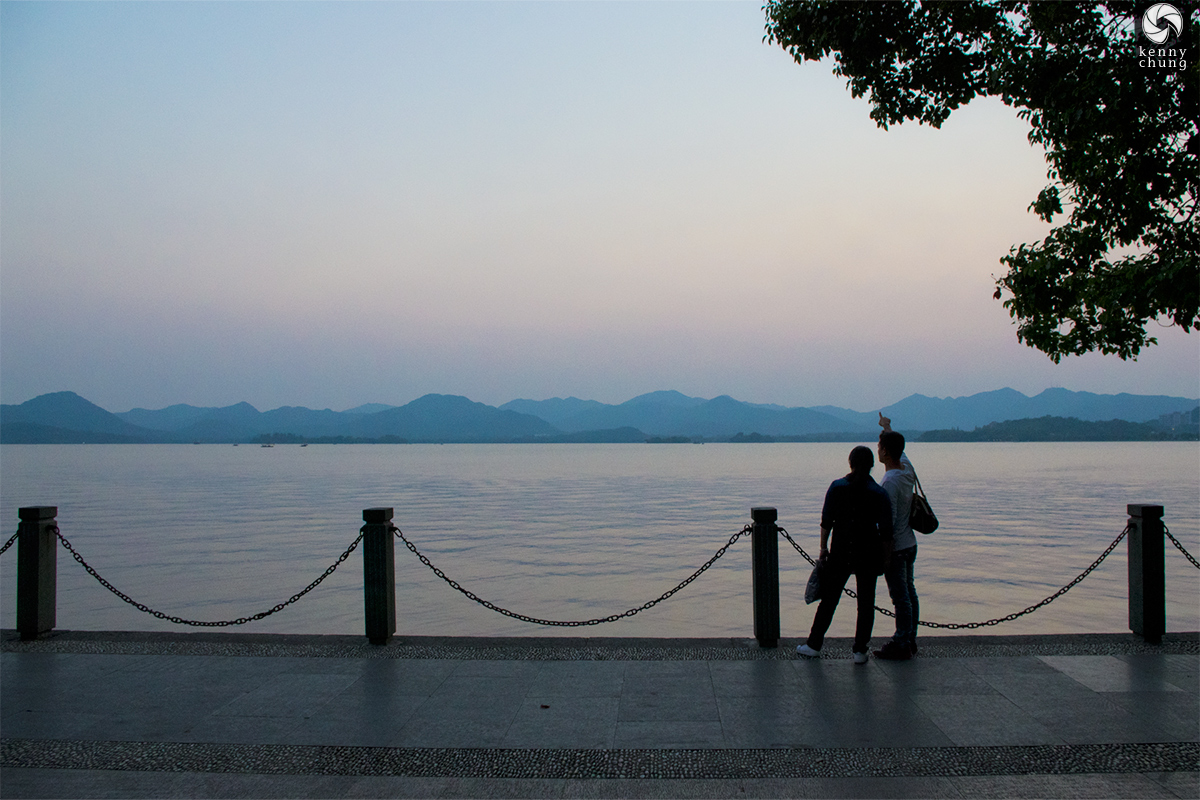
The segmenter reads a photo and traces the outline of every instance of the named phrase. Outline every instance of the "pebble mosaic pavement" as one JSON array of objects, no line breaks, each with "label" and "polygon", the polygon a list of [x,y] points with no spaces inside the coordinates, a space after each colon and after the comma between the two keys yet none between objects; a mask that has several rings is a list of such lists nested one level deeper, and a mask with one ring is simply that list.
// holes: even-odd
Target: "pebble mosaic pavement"
[{"label": "pebble mosaic pavement", "polygon": [[260,774],[518,778],[611,779],[890,777],[1184,772],[1200,769],[1200,743],[874,749],[830,748],[686,750],[628,749],[618,750],[464,748],[414,748],[63,741],[53,740],[3,740],[2,762],[5,767],[123,770],[161,772],[220,772]]}]

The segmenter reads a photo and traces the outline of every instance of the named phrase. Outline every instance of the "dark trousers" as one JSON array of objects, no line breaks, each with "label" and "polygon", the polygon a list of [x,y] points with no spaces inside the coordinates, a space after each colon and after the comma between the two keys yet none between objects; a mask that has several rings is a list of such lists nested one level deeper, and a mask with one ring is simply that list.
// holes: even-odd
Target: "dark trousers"
[{"label": "dark trousers", "polygon": [[899,644],[906,645],[915,644],[919,617],[919,600],[914,583],[914,565],[918,546],[914,546],[894,552],[889,566],[884,576],[895,609],[896,621],[896,631],[892,639]]},{"label": "dark trousers", "polygon": [[867,653],[872,633],[875,612],[874,608],[877,577],[876,570],[868,568],[853,570],[849,564],[830,562],[824,565],[821,580],[821,591],[823,598],[819,603],[807,643],[811,649],[820,650],[845,586],[851,574],[856,575],[857,607],[858,611],[853,652]]}]

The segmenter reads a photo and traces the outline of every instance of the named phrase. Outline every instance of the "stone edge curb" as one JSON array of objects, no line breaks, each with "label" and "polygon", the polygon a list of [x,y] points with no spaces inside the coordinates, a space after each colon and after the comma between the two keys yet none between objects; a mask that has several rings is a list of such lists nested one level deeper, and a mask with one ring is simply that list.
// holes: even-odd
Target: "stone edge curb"
[{"label": "stone edge curb", "polygon": [[[778,660],[795,658],[795,647],[801,640],[781,639],[778,648],[760,648],[754,639],[553,638],[547,637],[395,637],[387,645],[370,645],[364,637],[331,635],[55,631],[37,640],[22,641],[14,629],[0,630],[0,652],[41,653],[211,656],[356,658],[365,659],[538,660]],[[1003,636],[943,636],[922,638],[919,658],[1006,657],[1049,655],[1120,655],[1143,654],[1200,655],[1200,633],[1168,633],[1161,644],[1148,644],[1132,634],[1075,634]],[[851,639],[829,638],[823,654],[827,658],[850,658]]]}]

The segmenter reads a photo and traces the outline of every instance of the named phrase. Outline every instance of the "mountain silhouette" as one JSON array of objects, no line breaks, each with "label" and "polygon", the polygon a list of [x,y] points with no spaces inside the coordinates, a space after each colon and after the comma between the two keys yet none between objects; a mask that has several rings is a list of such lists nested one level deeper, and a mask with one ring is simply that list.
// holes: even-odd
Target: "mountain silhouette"
[{"label": "mountain silhouette", "polygon": [[503,410],[454,395],[428,394],[406,405],[366,415],[359,415],[350,421],[346,429],[349,435],[363,437],[398,436],[412,442],[501,442],[526,437],[549,436],[560,433],[555,427],[541,418],[509,410]]},{"label": "mountain silhouette", "polygon": [[0,425],[30,425],[43,426],[69,432],[94,432],[133,441],[152,441],[155,437],[154,432],[126,421],[70,391],[62,391],[39,396],[19,405],[0,405]]},{"label": "mountain silhouette", "polygon": [[524,399],[513,400],[498,407],[502,410],[508,410],[537,416],[558,427],[562,421],[584,412],[608,407],[604,404],[593,400],[582,400],[576,397],[560,398],[556,397],[547,400],[539,401]]},{"label": "mountain silhouette", "polygon": [[[400,407],[373,403],[343,412],[286,406],[264,412],[245,402],[215,409],[178,404],[157,411],[140,408],[114,415],[70,391],[42,395],[21,404],[0,406],[0,443],[99,442],[243,442],[263,436],[416,442],[629,442],[649,439],[761,441],[773,437],[845,438],[866,441],[874,438],[879,411],[862,412],[831,406],[788,408],[780,405],[746,403],[724,395],[707,400],[672,391],[653,391],[616,405],[571,397],[545,400],[515,400],[497,408],[456,395],[428,394]],[[1123,420],[1137,423],[1154,422],[1162,415],[1193,410],[1198,400],[1158,395],[1105,395],[1051,388],[1033,397],[1007,388],[958,398],[938,398],[915,394],[882,409],[898,430],[914,436],[926,430],[971,429],[998,422],[1049,417],[1094,421]]]},{"label": "mountain silhouette", "polygon": [[[554,414],[554,424],[568,433],[606,429],[635,428],[655,437],[701,437],[724,438],[740,432],[755,432],[771,435],[801,435],[821,433],[871,431],[867,424],[838,418],[827,413],[804,408],[785,408],[744,403],[726,395],[708,400],[686,396],[678,392],[665,391],[644,394],[618,405],[591,404],[574,413]],[[541,414],[541,404],[531,401],[522,401],[526,413]]]},{"label": "mountain silhouette", "polygon": [[1128,394],[1104,395],[1056,388],[1048,389],[1032,398],[1009,388],[964,397],[950,398],[936,398],[915,394],[881,410],[885,415],[891,417],[898,428],[916,431],[957,428],[969,429],[995,422],[1046,417],[1073,417],[1083,421],[1103,421],[1119,419],[1135,422],[1148,422],[1173,411],[1187,411],[1188,399],[1158,395],[1136,395]]}]

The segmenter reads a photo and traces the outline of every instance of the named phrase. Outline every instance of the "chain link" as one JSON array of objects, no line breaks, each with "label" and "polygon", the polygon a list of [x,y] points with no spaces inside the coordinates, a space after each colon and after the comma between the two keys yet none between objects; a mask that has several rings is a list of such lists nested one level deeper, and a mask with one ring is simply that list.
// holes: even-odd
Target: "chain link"
[{"label": "chain link", "polygon": [[300,599],[333,573],[350,555],[365,535],[361,529],[357,537],[332,565],[319,577],[302,590],[283,602],[266,611],[250,616],[224,621],[204,621],[190,620],[156,611],[141,603],[137,602],[118,590],[85,561],[61,533],[56,525],[51,529],[64,547],[78,563],[103,586],[123,601],[148,614],[172,623],[200,627],[224,627],[243,624],[262,619],[281,610]]},{"label": "chain link", "polygon": [[1165,524],[1163,525],[1164,531],[1170,540],[1192,565],[1198,569],[1200,569],[1200,562],[1187,551],[1183,546],[1171,533]]},{"label": "chain link", "polygon": [[[917,625],[939,629],[976,629],[1011,621],[1035,611],[1059,598],[1083,580],[1107,558],[1133,527],[1131,522],[1091,565],[1067,585],[1038,603],[1019,612],[1012,613],[1002,617],[981,622],[961,623],[943,623],[918,621]],[[801,548],[784,528],[777,528],[792,545],[811,565],[815,566],[816,562]],[[875,610],[889,617],[896,615],[890,610],[875,606]],[[844,588],[843,593],[852,598],[857,598],[857,594],[849,588]]]},{"label": "chain link", "polygon": [[11,546],[18,538],[20,534],[19,529],[18,532],[13,534],[13,535],[0,549],[0,555],[7,551]]},{"label": "chain link", "polygon": [[398,527],[392,526],[391,530],[420,561],[451,587],[473,601],[486,608],[519,621],[546,626],[569,627],[589,626],[613,622],[649,609],[674,595],[692,582],[715,563],[742,536],[751,533],[753,526],[748,524],[730,538],[726,544],[717,550],[713,556],[682,582],[656,599],[621,613],[587,620],[574,621],[549,620],[532,617],[505,609],[479,597],[449,577],[438,568],[407,539]]}]

